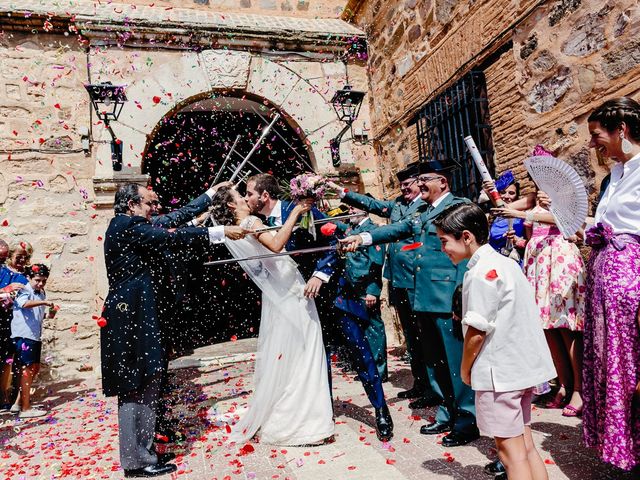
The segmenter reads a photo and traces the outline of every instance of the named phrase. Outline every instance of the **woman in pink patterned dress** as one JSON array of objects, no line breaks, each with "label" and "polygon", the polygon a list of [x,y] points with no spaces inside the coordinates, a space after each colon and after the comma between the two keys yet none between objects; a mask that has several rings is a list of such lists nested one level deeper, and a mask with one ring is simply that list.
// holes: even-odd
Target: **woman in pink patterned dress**
[{"label": "woman in pink patterned dress", "polygon": [[549,202],[548,196],[542,192],[538,192],[538,205],[526,213],[525,226],[529,240],[525,251],[524,272],[535,290],[537,303],[540,310],[541,320],[557,371],[561,387],[555,399],[550,402],[549,407],[564,407],[563,416],[579,416],[582,412],[581,384],[583,344],[582,334],[585,308],[584,304],[585,286],[583,259],[577,246],[564,239],[548,210]]},{"label": "woman in pink patterned dress", "polygon": [[[525,251],[523,269],[530,283],[534,288],[542,324],[557,372],[561,387],[554,399],[547,404],[548,408],[563,408],[563,416],[581,416],[583,405],[581,391],[583,340],[582,336],[585,308],[584,297],[586,290],[584,274],[584,261],[576,245],[564,239],[548,209],[550,202],[549,197],[540,190],[537,194],[537,206],[526,212],[507,209],[506,216],[525,218],[525,229],[528,240]],[[544,153],[542,148],[537,147],[535,154]]]},{"label": "woman in pink patterned dress", "polygon": [[640,104],[631,98],[623,97],[607,101],[589,116],[590,147],[596,149],[600,155],[616,161],[611,170],[611,180],[597,208],[595,218],[596,225],[586,232],[586,241],[592,248],[587,268],[586,318],[584,328],[585,354],[583,376],[584,411],[583,424],[585,444],[596,448],[602,460],[624,470],[640,472],[640,321],[638,317],[640,296]]}]

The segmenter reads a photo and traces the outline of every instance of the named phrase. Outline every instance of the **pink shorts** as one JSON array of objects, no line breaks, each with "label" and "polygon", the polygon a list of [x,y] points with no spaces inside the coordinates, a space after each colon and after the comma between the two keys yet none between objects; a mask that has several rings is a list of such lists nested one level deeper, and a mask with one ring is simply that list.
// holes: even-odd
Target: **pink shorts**
[{"label": "pink shorts", "polygon": [[482,434],[492,437],[511,438],[524,434],[524,427],[531,424],[531,405],[533,393],[533,388],[523,390],[506,392],[482,391],[476,391],[475,398],[477,425]]}]

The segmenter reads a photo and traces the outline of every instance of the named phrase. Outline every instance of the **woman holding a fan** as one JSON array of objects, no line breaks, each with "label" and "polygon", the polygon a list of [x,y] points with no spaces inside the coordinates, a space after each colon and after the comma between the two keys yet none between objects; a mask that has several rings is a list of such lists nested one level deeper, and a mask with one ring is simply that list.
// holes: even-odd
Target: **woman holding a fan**
[{"label": "woman holding a fan", "polygon": [[638,315],[640,300],[640,175],[640,104],[631,98],[622,97],[606,101],[589,116],[590,147],[596,149],[599,154],[616,161],[611,170],[611,180],[603,195],[596,211],[595,226],[586,231],[585,240],[592,248],[587,268],[587,312],[584,329],[584,349],[583,392],[584,402],[583,425],[586,445],[597,448],[602,460],[625,470],[640,468],[640,325]]}]

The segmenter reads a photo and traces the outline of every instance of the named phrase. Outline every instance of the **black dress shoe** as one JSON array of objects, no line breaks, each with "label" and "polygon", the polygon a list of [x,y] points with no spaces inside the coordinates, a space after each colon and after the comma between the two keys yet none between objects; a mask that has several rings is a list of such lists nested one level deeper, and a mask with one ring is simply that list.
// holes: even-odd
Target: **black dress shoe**
[{"label": "black dress shoe", "polygon": [[376,433],[379,440],[383,442],[389,441],[393,436],[393,422],[389,411],[386,405],[378,409],[375,409],[376,429]]},{"label": "black dress shoe", "polygon": [[436,421],[427,425],[423,425],[420,429],[420,433],[426,435],[430,435],[443,433],[451,431],[451,425],[447,423],[441,423]]},{"label": "black dress shoe", "polygon": [[476,440],[480,437],[479,432],[467,433],[461,433],[453,431],[442,439],[442,445],[446,447],[450,447],[461,446],[465,445]]},{"label": "black dress shoe", "polygon": [[423,396],[424,395],[424,391],[419,389],[413,388],[410,389],[405,391],[403,391],[399,392],[397,396],[400,398],[404,399],[419,398]]},{"label": "black dress shoe", "polygon": [[172,473],[177,470],[177,466],[172,464],[156,464],[154,465],[149,465],[145,467],[139,469],[125,470],[124,473],[125,478],[144,477],[153,477]]},{"label": "black dress shoe", "polygon": [[484,466],[484,472],[489,475],[495,475],[506,472],[504,466],[500,460],[496,458],[496,460]]},{"label": "black dress shoe", "polygon": [[441,399],[435,396],[431,396],[427,397],[422,397],[415,400],[409,403],[409,408],[414,409],[421,409],[429,407],[436,406],[441,404]]},{"label": "black dress shoe", "polygon": [[176,458],[176,454],[172,452],[168,452],[166,453],[156,453],[158,461],[158,464],[165,464],[175,459]]}]

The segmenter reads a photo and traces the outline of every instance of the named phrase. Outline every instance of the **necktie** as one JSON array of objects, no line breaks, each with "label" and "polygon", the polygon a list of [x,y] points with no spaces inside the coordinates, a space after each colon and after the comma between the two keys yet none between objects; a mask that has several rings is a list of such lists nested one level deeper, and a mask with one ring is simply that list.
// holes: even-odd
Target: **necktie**
[{"label": "necktie", "polygon": [[276,226],[276,217],[272,216],[268,216],[266,222],[267,226],[271,227]]}]

